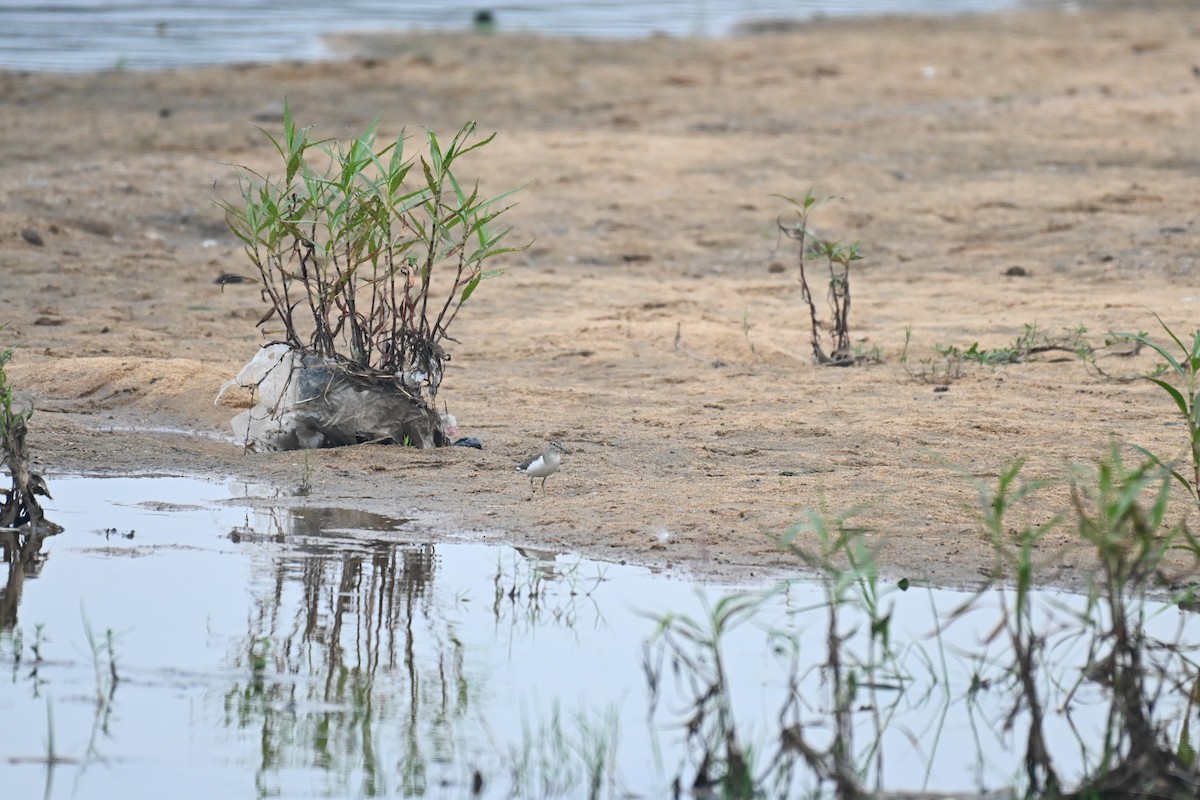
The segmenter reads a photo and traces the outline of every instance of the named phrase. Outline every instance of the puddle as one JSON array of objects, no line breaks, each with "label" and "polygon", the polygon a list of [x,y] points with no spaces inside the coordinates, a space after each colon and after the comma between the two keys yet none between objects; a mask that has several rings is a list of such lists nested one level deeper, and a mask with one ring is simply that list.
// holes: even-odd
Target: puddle
[{"label": "puddle", "polygon": [[[668,796],[679,766],[689,758],[678,696],[665,689],[653,716],[643,663],[657,623],[649,616],[676,613],[701,619],[729,586],[700,586],[638,568],[597,563],[551,552],[469,543],[430,543],[411,520],[337,509],[265,510],[237,502],[248,487],[169,477],[103,478],[54,478],[47,515],[67,531],[45,542],[46,560],[0,601],[0,753],[6,797],[87,798],[191,797],[474,796],[588,797],[588,760],[601,765],[602,796]],[[892,594],[892,642],[903,656],[875,690],[883,718],[879,760],[865,759],[870,779],[888,790],[967,791],[1019,784],[1026,722],[1005,723],[1011,700],[1010,652],[1000,638],[988,640],[1003,612],[992,596],[937,638],[931,635],[968,594],[913,589]],[[821,744],[826,684],[821,669],[828,620],[818,584],[794,584],[722,640],[739,730],[765,763],[778,741],[779,711],[788,687],[775,631],[789,633],[807,664],[797,683],[812,741]],[[1081,748],[1099,746],[1107,709],[1086,684],[1050,713],[1046,729],[1061,775],[1078,779]],[[1082,597],[1043,592],[1043,624],[1055,665],[1043,678],[1070,686],[1087,660],[1087,643],[1069,622],[1085,608]],[[1194,649],[1200,642],[1194,616],[1165,605],[1145,625],[1149,633]],[[857,745],[867,750],[879,715],[862,714]],[[846,652],[864,654],[871,645],[860,625]],[[1159,702],[1182,713],[1185,698],[1177,691]],[[793,797],[812,785],[800,774],[790,783]]]},{"label": "puddle", "polygon": [[179,438],[202,439],[232,444],[237,444],[236,438],[230,433],[197,430],[174,426],[122,425],[101,425],[96,428],[97,432],[108,433],[159,434]]}]

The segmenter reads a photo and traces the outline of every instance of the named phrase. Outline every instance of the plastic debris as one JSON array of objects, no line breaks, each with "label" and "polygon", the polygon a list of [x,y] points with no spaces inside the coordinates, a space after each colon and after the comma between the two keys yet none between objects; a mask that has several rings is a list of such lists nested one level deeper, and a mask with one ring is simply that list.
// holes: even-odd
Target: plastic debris
[{"label": "plastic debris", "polygon": [[232,428],[239,443],[251,450],[272,451],[333,447],[370,442],[391,443],[422,448],[448,445],[450,440],[436,411],[427,407],[400,379],[352,373],[344,365],[313,354],[302,354],[279,342],[261,348],[232,381],[225,383],[217,399],[235,385],[254,391],[257,404],[233,418]]}]

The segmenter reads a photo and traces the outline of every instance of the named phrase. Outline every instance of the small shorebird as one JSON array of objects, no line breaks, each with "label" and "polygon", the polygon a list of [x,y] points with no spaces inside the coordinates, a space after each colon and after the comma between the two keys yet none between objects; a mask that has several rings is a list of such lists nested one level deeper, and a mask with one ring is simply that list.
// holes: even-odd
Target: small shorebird
[{"label": "small shorebird", "polygon": [[530,476],[531,488],[532,490],[534,479],[541,478],[544,491],[546,478],[558,470],[561,462],[561,454],[569,452],[557,442],[551,441],[544,452],[517,466],[516,470]]}]

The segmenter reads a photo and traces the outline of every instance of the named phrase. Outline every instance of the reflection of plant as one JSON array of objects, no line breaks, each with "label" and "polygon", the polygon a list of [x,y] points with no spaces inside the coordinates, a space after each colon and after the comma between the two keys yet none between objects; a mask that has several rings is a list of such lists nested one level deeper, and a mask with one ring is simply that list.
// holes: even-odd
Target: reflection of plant
[{"label": "reflection of plant", "polygon": [[496,569],[493,579],[493,600],[492,611],[497,625],[507,622],[512,625],[531,628],[548,621],[565,628],[573,628],[577,623],[582,602],[587,600],[595,617],[594,624],[603,624],[603,617],[591,597],[598,586],[606,580],[605,570],[597,568],[593,574],[584,575],[580,560],[562,566],[553,559],[541,560],[546,555],[527,548],[516,548],[515,552],[508,554],[509,567],[504,566],[504,554],[498,555]]},{"label": "reflection of plant", "polygon": [[92,729],[88,747],[88,757],[98,757],[97,742],[100,733],[109,734],[109,724],[119,678],[115,646],[116,636],[111,628],[106,629],[103,639],[96,636],[85,615],[83,622],[85,634],[91,652],[95,681],[95,711]]},{"label": "reflection of plant", "polygon": [[[505,209],[503,198],[481,199],[477,187],[466,192],[453,173],[457,160],[494,139],[468,143],[476,125],[467,123],[445,148],[433,131],[426,133],[427,154],[414,157],[404,155],[405,136],[377,149],[375,123],[346,145],[309,140],[309,128],[298,128],[285,101],[282,138],[264,132],[283,160],[284,175],[273,179],[248,171],[239,203],[223,202],[229,225],[260,274],[263,295],[270,307],[259,325],[277,321],[284,341],[295,350],[311,352],[372,375],[397,377],[406,387],[423,389],[431,403],[440,385],[449,327],[482,280],[498,273],[484,270],[486,261],[509,250],[499,245],[509,231],[490,226]],[[414,186],[407,181],[415,166],[419,177]]]},{"label": "reflection of plant", "polygon": [[[1174,749],[1163,739],[1155,716],[1158,703],[1152,684],[1166,677],[1155,662],[1156,657],[1176,658],[1175,647],[1151,640],[1142,629],[1146,614],[1142,596],[1162,577],[1162,562],[1170,550],[1179,548],[1197,557],[1200,545],[1184,525],[1168,526],[1166,517],[1171,477],[1154,459],[1133,467],[1126,467],[1116,446],[1092,475],[1085,475],[1073,482],[1071,497],[1077,535],[1094,550],[1100,563],[1099,579],[1089,594],[1091,601],[1105,606],[1107,627],[1099,630],[1091,656],[1090,678],[1102,681],[1111,691],[1110,719],[1116,722],[1113,739],[1101,762],[1102,774],[1092,779],[1107,791],[1131,791],[1145,783],[1148,774],[1162,796],[1177,796],[1179,785],[1176,774],[1179,766]],[[1192,777],[1186,788],[1194,796],[1199,783]],[[1185,671],[1188,667],[1188,657],[1181,654]]]},{"label": "reflection of plant", "polygon": [[[786,695],[779,713],[780,730],[773,753],[754,748],[741,738],[735,720],[732,692],[735,681],[723,656],[724,643],[735,628],[756,620],[768,600],[789,590],[789,581],[767,590],[729,594],[707,608],[707,615],[699,619],[679,614],[658,615],[656,631],[647,646],[644,664],[654,709],[669,677],[678,688],[687,709],[683,722],[692,763],[681,765],[678,780],[711,790],[718,797],[794,796],[798,768],[804,765],[820,784],[833,788],[838,798],[867,797],[862,778],[870,758],[881,768],[880,737],[895,713],[908,681],[891,640],[892,613],[878,578],[874,557],[865,542],[862,530],[847,525],[850,513],[831,520],[812,511],[783,537],[783,546],[817,572],[824,602],[803,611],[824,613],[824,659],[818,665],[801,639],[808,620],[797,631],[771,626],[768,633],[772,650],[786,665]],[[874,738],[864,749],[857,747],[854,733],[865,710]],[[814,669],[824,676],[816,709],[811,688],[800,685]],[[814,710],[822,717],[816,723],[810,718]],[[890,690],[898,690],[891,700],[883,695]]]},{"label": "reflection of plant", "polygon": [[[780,543],[808,567],[819,572],[825,600],[827,628],[824,671],[828,676],[833,731],[831,743],[822,750],[807,741],[801,716],[800,692],[790,693],[790,724],[784,731],[784,739],[822,781],[834,786],[839,797],[852,798],[863,796],[862,779],[866,766],[865,759],[873,753],[880,768],[883,754],[878,742],[899,702],[907,680],[891,639],[892,610],[883,602],[887,592],[881,586],[874,552],[867,546],[864,529],[847,524],[857,509],[832,518],[811,511],[785,534]],[[862,754],[855,746],[854,713],[863,708],[870,710],[874,739]],[[868,633],[865,651],[848,646],[858,627],[844,628],[843,611],[860,615]],[[879,690],[885,687],[900,689],[888,702]],[[790,672],[793,687],[797,685],[798,668],[794,661]],[[905,580],[899,589],[908,588]]]},{"label": "reflection of plant", "polygon": [[[801,776],[838,800],[888,796],[866,790],[869,775],[882,776],[885,735],[902,709],[923,706],[939,686],[947,704],[965,703],[983,768],[988,745],[980,736],[987,729],[1019,741],[1025,797],[1052,800],[1155,796],[1175,800],[1200,796],[1200,779],[1187,718],[1200,696],[1192,639],[1182,629],[1175,640],[1155,638],[1146,623],[1167,604],[1147,598],[1167,577],[1167,555],[1180,551],[1200,563],[1200,543],[1182,523],[1171,524],[1168,508],[1172,475],[1154,459],[1128,465],[1116,446],[1093,466],[1074,468],[1069,484],[1069,505],[1057,514],[1045,514],[1047,480],[1023,478],[1021,462],[1003,469],[995,486],[981,486],[983,532],[990,537],[997,560],[990,581],[937,622],[936,658],[911,642],[896,644],[893,627],[902,620],[876,572],[874,556],[862,533],[846,524],[847,514],[833,519],[811,511],[784,536],[783,543],[815,576],[824,599],[794,612],[823,616],[824,651],[803,635],[817,633],[810,616],[796,619],[791,630],[763,620],[779,587],[727,596],[699,620],[675,614],[657,615],[658,627],[647,648],[646,671],[653,701],[670,685],[679,686],[685,708],[681,720],[694,758],[681,765],[677,782],[704,785],[719,797],[796,796]],[[777,749],[751,751],[734,725],[737,679],[723,656],[731,630],[747,623],[765,628],[773,651],[784,660],[786,696],[778,714]],[[1076,601],[1048,600],[1036,593],[1038,555],[1050,541],[1069,532],[1098,566],[1086,595]],[[972,627],[968,640],[981,648],[959,650],[965,672],[950,674],[943,635],[949,627],[993,611],[997,618]],[[1080,789],[1066,792],[1061,735],[1063,723],[1075,731],[1081,760]],[[1098,704],[1104,723],[1093,735],[1095,716],[1078,708]],[[936,739],[920,743],[920,750],[931,758]],[[1190,602],[1191,590],[1177,598]]]},{"label": "reflection of plant", "polygon": [[[1183,525],[1169,526],[1167,512],[1171,476],[1155,458],[1127,467],[1116,445],[1093,469],[1076,468],[1070,486],[1070,512],[1045,524],[1022,527],[1016,534],[1016,551],[1007,542],[1014,536],[1004,514],[1045,486],[1037,481],[1017,484],[1020,464],[1004,470],[997,493],[985,495],[986,516],[998,552],[1015,554],[1007,559],[1016,569],[1016,607],[1005,611],[1002,627],[1013,652],[1012,673],[1019,684],[1013,715],[1023,708],[1030,716],[1025,767],[1031,794],[1080,798],[1146,796],[1169,798],[1195,797],[1200,779],[1164,736],[1164,690],[1188,697],[1196,669],[1180,646],[1151,638],[1145,631],[1147,592],[1163,577],[1162,564],[1168,552],[1178,548],[1198,557],[1200,544]],[[1031,590],[1033,545],[1061,522],[1074,530],[1076,541],[1087,546],[1099,565],[1096,579],[1089,584],[1086,606],[1066,628],[1086,637],[1087,663],[1076,681],[1068,684],[1065,699],[1051,699],[1041,677],[1048,667],[1045,625],[1035,626]],[[1047,743],[1045,709],[1054,706],[1065,709],[1069,719],[1073,699],[1086,682],[1101,688],[1109,709],[1102,751],[1088,758],[1082,787],[1074,794],[1060,794],[1062,785]]]},{"label": "reflection of plant", "polygon": [[44,623],[39,623],[35,625],[34,640],[31,645],[31,651],[34,657],[35,667],[45,661],[40,650],[47,640],[45,636]]},{"label": "reflection of plant", "polygon": [[612,709],[597,720],[582,712],[576,713],[571,727],[564,725],[559,705],[555,702],[548,719],[531,726],[527,720],[523,720],[521,745],[511,747],[506,759],[509,776],[508,796],[512,797],[549,798],[586,796],[590,800],[624,796],[618,789],[615,758],[619,721],[618,710]]},{"label": "reflection of plant", "polygon": [[[269,795],[280,772],[296,766],[311,766],[328,775],[340,795],[378,796],[398,780],[397,792],[407,797],[428,793],[440,766],[449,764],[446,749],[458,746],[460,721],[470,711],[477,689],[477,676],[471,675],[452,622],[441,615],[430,588],[436,568],[432,545],[413,545],[392,540],[367,542],[340,540],[321,529],[338,525],[338,517],[307,516],[301,511],[291,517],[286,537],[242,532],[238,539],[250,546],[274,545],[277,541],[301,542],[298,551],[271,564],[267,588],[256,600],[259,606],[232,657],[245,676],[224,694],[226,725],[252,731],[262,747],[256,776],[261,792]],[[391,753],[381,753],[380,738],[386,729]],[[295,713],[297,703],[313,706],[309,713]],[[361,517],[342,518],[346,525]]]},{"label": "reflection of plant", "polygon": [[573,563],[558,565],[546,555],[506,549],[496,568],[494,599],[489,585],[481,592],[447,591],[434,545],[399,542],[394,537],[338,536],[332,529],[394,530],[396,520],[364,512],[303,508],[276,517],[258,516],[259,531],[248,525],[235,532],[241,546],[284,553],[261,561],[269,573],[256,578],[256,608],[229,656],[240,676],[224,695],[225,725],[246,730],[261,752],[256,778],[260,794],[273,794],[281,774],[308,768],[328,782],[332,796],[619,797],[616,757],[618,726],[617,711],[531,717],[513,742],[507,719],[498,722],[506,738],[489,740],[493,697],[482,697],[491,678],[483,671],[473,630],[478,620],[461,620],[495,606],[496,627],[572,626],[605,575]]},{"label": "reflection of plant", "polygon": [[[850,365],[858,362],[850,344],[849,315],[851,301],[850,264],[863,258],[859,253],[859,243],[845,244],[820,238],[808,227],[810,213],[829,198],[818,200],[810,190],[803,200],[781,195],[774,195],[792,203],[795,219],[789,222],[777,219],[777,227],[784,236],[798,242],[799,275],[802,297],[808,309],[814,358],[818,364],[838,366]],[[809,282],[808,259],[823,261],[829,272],[828,299],[832,320],[823,326],[819,319]],[[830,352],[826,353],[822,326],[828,333]]]},{"label": "reflection of plant", "polygon": [[698,619],[682,614],[668,614],[657,617],[657,628],[646,649],[644,667],[650,687],[652,715],[662,690],[661,684],[669,675],[682,676],[683,700],[691,708],[683,724],[687,734],[686,751],[694,762],[691,785],[701,788],[719,787],[719,796],[735,798],[752,797],[755,791],[755,778],[752,773],[752,756],[739,736],[733,712],[730,678],[723,655],[723,640],[732,629],[752,618],[762,599],[758,593],[739,593],[723,597],[710,607],[706,604],[707,617]]},{"label": "reflection of plant", "polygon": [[1038,525],[1023,527],[1016,536],[1016,547],[1009,544],[1011,533],[1006,515],[1014,506],[1036,494],[1045,484],[1041,480],[1022,483],[1018,480],[1023,464],[1019,462],[1002,470],[995,493],[985,486],[981,486],[983,522],[991,541],[997,563],[993,575],[998,580],[1003,575],[1015,579],[1015,608],[1009,609],[1006,593],[999,592],[1003,623],[992,635],[1006,635],[1012,654],[1011,668],[1017,684],[1013,692],[1014,704],[1010,719],[1023,712],[1029,715],[1029,728],[1025,745],[1025,771],[1031,797],[1045,791],[1056,797],[1060,789],[1060,779],[1053,765],[1045,740],[1045,700],[1037,682],[1044,657],[1045,639],[1039,633],[1031,594],[1033,587],[1035,546],[1059,523],[1057,518]]},{"label": "reflection of plant", "polygon": [[85,616],[84,628],[93,662],[97,702],[106,704],[111,698],[119,681],[115,646],[115,632],[110,628],[105,630],[104,638],[100,639],[94,633]]},{"label": "reflection of plant", "polygon": [[[81,755],[64,753],[59,747],[52,696],[46,695],[46,726],[45,753],[40,757],[7,757],[10,763],[21,761],[38,762],[50,767],[62,764],[72,764],[84,766],[104,758],[99,749],[102,734],[106,737],[111,736],[110,726],[117,687],[120,680],[116,647],[118,636],[111,628],[105,629],[103,636],[96,636],[85,613],[82,622],[94,680],[94,693],[91,699],[93,714],[85,752]],[[30,681],[33,697],[39,697],[43,686],[50,685],[50,678],[39,673],[43,665],[74,669],[77,665],[71,661],[58,658],[44,650],[53,640],[46,633],[44,625],[40,623],[34,626],[33,640],[28,643],[32,656],[31,669],[24,671],[24,677]],[[0,637],[0,642],[8,640],[12,647],[13,680],[17,678],[17,669],[23,660],[24,635],[21,628],[14,628],[10,637]],[[70,729],[66,741],[78,740],[77,731]],[[49,789],[52,773],[48,771],[46,796],[52,796]],[[69,720],[77,719],[72,715]]]}]

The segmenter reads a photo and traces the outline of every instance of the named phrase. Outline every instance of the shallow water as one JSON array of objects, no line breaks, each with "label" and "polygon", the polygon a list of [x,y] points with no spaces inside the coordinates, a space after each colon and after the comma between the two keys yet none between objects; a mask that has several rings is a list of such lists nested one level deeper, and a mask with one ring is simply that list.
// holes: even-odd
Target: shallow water
[{"label": "shallow water", "polygon": [[[49,516],[68,530],[46,542],[46,560],[17,587],[10,572],[0,623],[0,751],[5,797],[95,798],[220,797],[469,796],[478,773],[482,796],[586,796],[586,754],[609,742],[604,797],[622,790],[663,797],[688,753],[679,726],[685,709],[669,690],[651,717],[643,661],[659,615],[681,612],[697,618],[732,586],[702,585],[647,570],[492,544],[431,541],[399,508],[394,517],[330,508],[272,509],[255,488],[172,477],[111,478],[54,478]],[[876,773],[886,789],[962,790],[1010,785],[1019,771],[1023,723],[1004,731],[1006,646],[987,637],[1003,613],[995,595],[937,637],[931,635],[968,596],[962,592],[892,589],[888,597],[898,658],[878,679],[877,699],[888,717]],[[826,609],[819,585],[801,582],[774,595],[754,618],[722,639],[741,731],[764,754],[773,748],[787,670],[777,651],[783,633],[798,643],[806,667],[799,684],[814,741],[820,742],[827,712],[822,703]],[[1085,645],[1068,623],[1082,608],[1080,597],[1042,592],[1043,624],[1052,644],[1056,678],[1069,682],[1083,661]],[[1072,715],[1054,714],[1047,728],[1069,779],[1078,768],[1077,730],[1094,745],[1105,719],[1086,686],[1072,702]],[[1162,606],[1150,629],[1169,640],[1200,644],[1200,626],[1173,606]],[[963,700],[972,681],[982,677],[998,687]],[[863,654],[870,645],[860,629],[846,652]],[[860,745],[869,745],[873,714],[862,714]]]},{"label": "shallow water", "polygon": [[476,0],[350,0],[333,4],[316,0],[186,0],[168,3],[143,0],[10,0],[0,5],[0,66],[18,69],[68,71],[120,68],[139,69],[246,61],[305,60],[328,56],[320,38],[327,33],[350,30],[469,30],[479,9],[491,9],[496,29],[561,35],[641,37],[660,32],[675,36],[727,34],[737,24],[747,20],[871,14],[942,14],[996,10],[1014,6],[1018,0],[727,0],[649,0],[635,4],[624,0],[583,0],[560,2],[481,3]]}]

